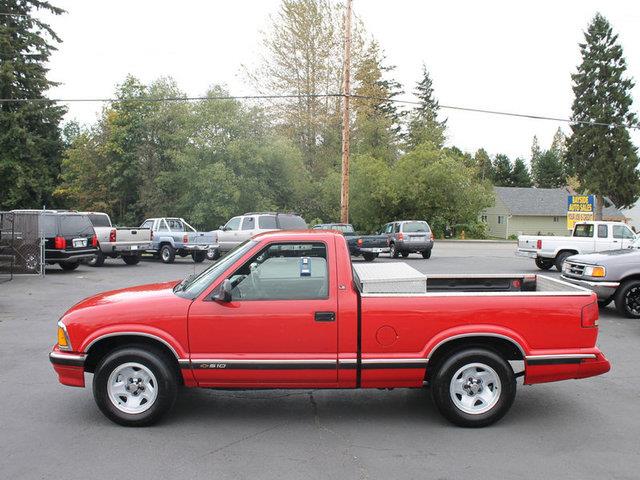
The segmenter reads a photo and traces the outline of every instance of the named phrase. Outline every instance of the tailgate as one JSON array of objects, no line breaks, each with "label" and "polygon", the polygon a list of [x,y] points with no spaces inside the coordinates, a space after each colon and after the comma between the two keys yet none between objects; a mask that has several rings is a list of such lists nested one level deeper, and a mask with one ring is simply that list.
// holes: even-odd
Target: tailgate
[{"label": "tailgate", "polygon": [[150,243],[151,239],[151,230],[144,228],[135,229],[125,228],[116,228],[116,242],[119,244],[139,244]]},{"label": "tailgate", "polygon": [[189,240],[188,244],[197,245],[206,245],[204,246],[213,245],[216,243],[215,238],[215,234],[212,232],[197,232],[188,234]]},{"label": "tailgate", "polygon": [[373,248],[377,247],[379,248],[388,247],[388,242],[386,236],[363,236],[359,237],[362,241],[361,247],[368,248]]}]

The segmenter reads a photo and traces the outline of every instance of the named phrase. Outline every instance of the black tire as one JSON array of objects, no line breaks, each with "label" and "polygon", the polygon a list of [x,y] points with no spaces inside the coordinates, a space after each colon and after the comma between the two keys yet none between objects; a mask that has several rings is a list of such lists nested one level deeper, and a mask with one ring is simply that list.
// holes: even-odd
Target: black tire
[{"label": "black tire", "polygon": [[63,262],[65,263],[60,263],[61,268],[65,271],[71,271],[76,270],[79,266],[79,262]]},{"label": "black tire", "polygon": [[398,258],[399,254],[399,253],[396,248],[394,243],[391,243],[390,246],[390,257],[393,258]]},{"label": "black tire", "polygon": [[421,252],[423,258],[425,259],[429,259],[431,256],[431,254],[432,250],[430,249]]},{"label": "black tire", "polygon": [[97,254],[91,259],[86,262],[88,266],[95,267],[101,267],[104,263],[106,258],[104,254],[99,250]]},{"label": "black tire", "polygon": [[214,261],[220,258],[220,252],[218,248],[212,248],[207,250],[206,255],[208,260]]},{"label": "black tire", "polygon": [[554,265],[554,261],[549,259],[545,259],[540,257],[535,258],[535,263],[538,268],[542,270],[547,270],[551,269]]},{"label": "black tire", "polygon": [[195,263],[200,263],[204,261],[206,257],[206,251],[195,251],[191,253],[192,258]]},{"label": "black tire", "polygon": [[160,257],[163,262],[163,263],[170,264],[174,262],[176,253],[175,249],[169,244],[165,244],[161,247],[160,252]]},{"label": "black tire", "polygon": [[375,260],[378,256],[378,254],[372,253],[368,253],[368,252],[362,254],[363,258],[366,262],[371,262]]},{"label": "black tire", "polygon": [[401,252],[400,254],[403,258],[407,258],[409,256],[409,252]]},{"label": "black tire", "polygon": [[599,307],[604,308],[608,306],[613,300],[613,297],[611,297],[607,299],[599,299],[598,302]]},{"label": "black tire", "polygon": [[188,257],[187,256],[190,254],[186,251],[180,250],[176,254],[182,258]]},{"label": "black tire", "polygon": [[615,295],[615,307],[620,314],[626,317],[636,319],[640,318],[640,280],[628,280],[619,287]]},{"label": "black tire", "polygon": [[123,255],[122,258],[125,264],[130,265],[134,265],[138,264],[141,260],[140,255]]},{"label": "black tire", "polygon": [[[511,367],[505,359],[492,351],[479,348],[471,348],[453,353],[440,364],[431,382],[433,400],[441,414],[449,421],[459,426],[476,428],[490,425],[502,418],[509,410],[515,398],[516,390],[515,376]],[[501,383],[498,392],[498,396],[493,405],[486,412],[472,413],[465,412],[457,406],[453,399],[454,394],[449,391],[454,375],[465,366],[474,363],[480,364],[492,368]],[[494,391],[496,384],[488,384],[483,387]],[[462,401],[462,395],[456,395],[458,399]],[[474,405],[470,408],[478,408]]]},{"label": "black tire", "polygon": [[555,265],[556,269],[560,272],[562,271],[562,265],[567,258],[576,254],[569,252],[562,252],[556,256],[555,261]]},{"label": "black tire", "polygon": [[[176,369],[172,367],[164,354],[156,349],[148,347],[127,346],[114,351],[108,354],[101,360],[96,368],[93,381],[93,393],[96,404],[105,416],[114,422],[124,426],[139,427],[152,425],[171,409],[176,399],[178,387],[178,381],[176,377]],[[109,397],[108,389],[109,377],[116,368],[127,363],[133,363],[141,365],[151,371],[156,380],[157,395],[151,406],[141,413],[128,413],[119,409]]]}]

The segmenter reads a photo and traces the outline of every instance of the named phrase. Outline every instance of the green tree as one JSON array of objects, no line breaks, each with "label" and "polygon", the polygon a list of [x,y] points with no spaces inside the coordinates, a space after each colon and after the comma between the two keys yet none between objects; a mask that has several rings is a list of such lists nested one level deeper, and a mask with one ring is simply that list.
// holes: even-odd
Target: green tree
[{"label": "green tree", "polygon": [[493,164],[493,169],[494,173],[493,180],[494,185],[499,186],[513,186],[513,166],[510,160],[507,155],[501,154],[497,154],[494,159]]},{"label": "green tree", "polygon": [[[637,169],[639,160],[636,149],[632,143],[627,128],[608,124],[636,124],[636,115],[631,111],[632,101],[631,93],[634,83],[626,74],[627,67],[622,48],[605,17],[598,13],[590,23],[585,34],[585,42],[580,44],[582,61],[572,79],[575,98],[572,107],[572,135],[568,142],[567,161],[571,171],[575,172],[582,187],[597,196],[596,219],[602,219],[603,197],[608,196],[618,208],[632,206],[640,195],[640,177]],[[597,126],[594,122],[606,124]]]},{"label": "green tree", "polygon": [[542,150],[539,144],[539,140],[535,134],[532,141],[531,152],[531,158],[530,163],[532,175],[535,168],[536,170],[536,165],[542,153]]},{"label": "green tree", "polygon": [[45,92],[56,83],[47,79],[47,62],[51,53],[57,48],[51,43],[61,41],[49,25],[32,16],[32,10],[37,9],[56,15],[65,12],[46,1],[30,0],[4,0],[0,9],[4,15],[0,16],[0,99],[39,99],[32,102],[4,102],[0,104],[0,209],[25,208],[40,208],[44,205],[51,205],[54,186],[59,173],[63,144],[59,125],[65,112],[64,108],[46,100]]},{"label": "green tree", "polygon": [[531,187],[532,183],[531,176],[527,167],[527,166],[522,158],[516,158],[511,175],[511,185],[517,187]]},{"label": "green tree", "polygon": [[494,176],[493,166],[490,158],[488,154],[485,149],[481,148],[476,151],[474,157],[474,161],[478,171],[479,178],[482,180],[492,181]]},{"label": "green tree", "polygon": [[532,170],[535,186],[541,188],[558,188],[566,185],[566,177],[563,166],[563,163],[558,155],[557,150],[551,149],[540,154],[534,168]]},{"label": "green tree", "polygon": [[445,141],[446,120],[438,121],[439,103],[435,97],[431,78],[425,64],[423,67],[423,72],[422,79],[418,82],[415,93],[419,100],[419,104],[411,114],[408,127],[407,140],[408,149],[413,149],[418,145],[426,142],[430,142],[438,148],[442,147]]}]

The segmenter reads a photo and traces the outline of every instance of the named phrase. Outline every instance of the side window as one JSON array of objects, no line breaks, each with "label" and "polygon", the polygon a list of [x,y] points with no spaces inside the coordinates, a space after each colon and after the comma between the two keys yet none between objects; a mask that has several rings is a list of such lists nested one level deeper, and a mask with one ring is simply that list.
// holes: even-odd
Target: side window
[{"label": "side window", "polygon": [[138,228],[147,228],[151,229],[153,226],[153,220],[147,220]]},{"label": "side window", "polygon": [[252,230],[256,228],[256,226],[255,217],[244,217],[242,220],[241,230]]},{"label": "side window", "polygon": [[606,225],[598,225],[598,234],[597,232],[598,238],[607,238],[608,236],[608,226]]},{"label": "side window", "polygon": [[328,298],[328,275],[326,247],[324,243],[280,243],[270,245],[249,260],[229,277],[232,285],[232,299],[237,301],[256,300],[303,300]]},{"label": "side window", "polygon": [[612,228],[613,233],[613,237],[617,239],[634,239],[635,237],[632,233],[626,226],[614,225]]},{"label": "side window", "polygon": [[160,231],[169,231],[169,229],[164,219],[160,219],[158,222],[157,226],[157,230]]},{"label": "side window", "polygon": [[239,230],[240,225],[241,217],[235,217],[230,220],[229,220],[225,226],[225,230]]},{"label": "side window", "polygon": [[395,223],[393,229],[394,233],[399,233],[400,231],[400,225],[399,223]]},{"label": "side window", "polygon": [[185,231],[184,225],[183,224],[180,220],[176,219],[166,219],[167,223],[170,230],[174,232],[181,232]]},{"label": "side window", "polygon": [[265,215],[258,217],[258,225],[260,229],[277,229],[277,225],[276,218],[274,215]]},{"label": "side window", "polygon": [[42,233],[45,238],[49,238],[54,237],[58,234],[57,216],[53,214],[44,214],[40,217],[41,219],[41,225]]}]

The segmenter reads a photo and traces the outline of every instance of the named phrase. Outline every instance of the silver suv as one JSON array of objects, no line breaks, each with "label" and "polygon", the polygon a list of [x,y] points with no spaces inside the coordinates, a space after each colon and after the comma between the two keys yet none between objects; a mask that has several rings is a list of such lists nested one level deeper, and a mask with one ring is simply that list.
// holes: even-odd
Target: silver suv
[{"label": "silver suv", "polygon": [[220,252],[226,252],[255,235],[261,233],[274,230],[305,230],[309,228],[306,223],[300,216],[293,214],[287,214],[271,212],[250,212],[243,215],[234,217],[227,222],[224,226],[220,226],[217,232],[218,246]]},{"label": "silver suv", "polygon": [[387,236],[391,257],[396,259],[400,255],[405,258],[411,253],[421,253],[422,257],[426,259],[430,258],[432,249],[434,245],[434,237],[430,227],[426,221],[414,220],[408,220],[406,221],[397,221],[386,224],[383,228],[381,233]]}]

